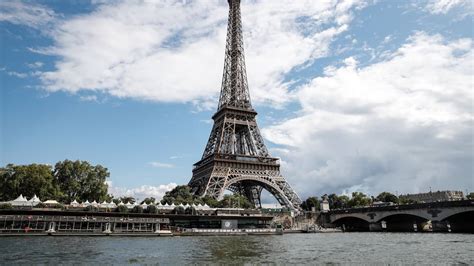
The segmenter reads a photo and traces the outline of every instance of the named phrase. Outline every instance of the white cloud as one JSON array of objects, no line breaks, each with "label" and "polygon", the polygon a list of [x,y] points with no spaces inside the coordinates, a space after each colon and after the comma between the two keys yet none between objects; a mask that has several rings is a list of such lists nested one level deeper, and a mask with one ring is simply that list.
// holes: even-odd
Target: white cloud
[{"label": "white cloud", "polygon": [[41,62],[37,61],[33,63],[28,63],[27,65],[28,67],[33,69],[37,68],[41,68],[44,64]]},{"label": "white cloud", "polygon": [[153,166],[151,167],[162,168],[172,168],[175,166],[172,164],[159,162],[155,161],[157,162],[149,162],[149,165]]},{"label": "white cloud", "polygon": [[[54,45],[46,48],[34,48],[30,50],[59,57],[54,70],[41,74],[41,79],[47,91],[65,91],[73,93],[83,90],[104,92],[114,96],[166,102],[190,102],[206,108],[214,108],[220,85],[224,54],[227,12],[227,2],[217,1],[192,1],[186,4],[182,1],[131,1],[107,2],[99,5],[92,13],[57,22],[47,33],[53,38]],[[353,9],[364,7],[363,1],[322,1],[315,5],[313,0],[285,1],[262,1],[242,2],[242,12],[249,84],[254,102],[268,102],[277,107],[291,99],[288,95],[289,83],[284,81],[284,75],[296,67],[328,54],[332,40],[347,29],[352,17]]]},{"label": "white cloud", "polygon": [[96,95],[87,95],[85,96],[80,96],[80,98],[78,98],[82,101],[91,102],[98,102],[98,99]]},{"label": "white cloud", "polygon": [[14,71],[10,71],[6,73],[10,76],[13,76],[18,78],[22,78],[22,79],[27,77],[29,75],[26,73],[22,73]]},{"label": "white cloud", "polygon": [[471,0],[429,0],[426,6],[426,8],[430,13],[437,14],[445,14],[455,7],[463,7],[470,10],[471,13],[472,11],[473,4]]},{"label": "white cloud", "polygon": [[143,185],[139,187],[133,188],[116,187],[112,186],[112,182],[109,181],[109,187],[108,192],[116,197],[125,196],[131,196],[137,199],[142,200],[147,197],[153,197],[157,199],[161,199],[167,191],[169,191],[178,185],[175,183],[171,183],[164,185],[155,186],[149,185]]},{"label": "white cloud", "polygon": [[410,192],[425,191],[430,187],[442,189],[474,189],[472,163],[474,159],[473,152],[473,98],[472,39],[447,41],[438,35],[431,36],[424,33],[417,33],[408,39],[407,43],[392,54],[386,60],[360,69],[354,58],[346,58],[344,67],[329,67],[325,75],[317,78],[297,91],[297,96],[302,107],[297,117],[263,130],[264,136],[271,141],[282,146],[290,152],[280,154],[285,161],[284,170],[289,179],[303,195],[319,193],[350,191],[360,189],[373,193],[385,190]]},{"label": "white cloud", "polygon": [[20,1],[0,1],[0,21],[7,21],[14,24],[25,25],[34,28],[40,29],[49,23],[52,23],[55,19],[56,15],[52,10],[46,7],[36,4],[31,3],[27,4]]}]

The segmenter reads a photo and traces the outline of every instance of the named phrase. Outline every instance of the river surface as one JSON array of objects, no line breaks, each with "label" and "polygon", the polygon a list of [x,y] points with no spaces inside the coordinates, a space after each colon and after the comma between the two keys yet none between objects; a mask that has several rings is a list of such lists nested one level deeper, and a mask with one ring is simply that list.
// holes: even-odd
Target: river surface
[{"label": "river surface", "polygon": [[243,236],[153,237],[10,237],[0,237],[0,264],[144,264],[180,265],[185,264],[267,264],[358,264],[362,263],[381,264],[474,264],[474,235],[470,234],[391,233],[327,233],[323,234],[296,234],[265,236]]}]

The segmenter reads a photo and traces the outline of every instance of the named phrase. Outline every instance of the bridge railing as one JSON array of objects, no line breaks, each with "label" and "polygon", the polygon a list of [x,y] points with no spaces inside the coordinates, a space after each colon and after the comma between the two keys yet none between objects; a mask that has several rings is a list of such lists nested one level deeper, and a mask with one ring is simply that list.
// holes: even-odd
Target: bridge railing
[{"label": "bridge railing", "polygon": [[332,209],[327,213],[333,214],[350,213],[354,213],[376,211],[381,211],[400,210],[421,209],[425,208],[428,209],[433,208],[456,207],[465,207],[474,206],[474,200],[460,200],[458,201],[451,201],[435,202],[423,203],[407,204],[401,205],[397,204],[388,206],[372,206],[352,208],[340,209]]}]

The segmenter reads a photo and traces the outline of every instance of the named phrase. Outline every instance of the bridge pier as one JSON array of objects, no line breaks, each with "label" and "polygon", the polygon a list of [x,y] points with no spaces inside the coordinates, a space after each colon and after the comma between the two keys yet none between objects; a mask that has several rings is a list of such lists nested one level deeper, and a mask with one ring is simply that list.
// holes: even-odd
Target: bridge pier
[{"label": "bridge pier", "polygon": [[450,221],[432,221],[432,231],[435,232],[451,232],[451,226],[449,222]]},{"label": "bridge pier", "polygon": [[379,232],[383,231],[382,224],[377,222],[373,222],[369,224],[369,231],[372,232]]}]

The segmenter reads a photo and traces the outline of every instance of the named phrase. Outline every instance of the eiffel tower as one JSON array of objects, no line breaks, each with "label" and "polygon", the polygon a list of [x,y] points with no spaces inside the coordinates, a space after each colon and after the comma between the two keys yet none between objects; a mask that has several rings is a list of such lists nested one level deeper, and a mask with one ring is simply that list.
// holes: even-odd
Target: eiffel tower
[{"label": "eiffel tower", "polygon": [[229,190],[235,193],[239,193],[247,198],[257,207],[261,207],[261,193],[264,188],[271,193],[283,207],[298,210],[301,203],[300,199],[280,173],[279,159],[271,157],[265,145],[256,122],[257,112],[252,108],[248,86],[245,66],[240,7],[240,0],[228,0],[229,11],[224,69],[219,102],[217,111],[213,116],[214,124],[208,141],[203,154],[201,160],[194,164],[193,171],[193,176],[189,184],[194,194],[202,196],[208,195],[216,199],[222,199],[225,190]]}]

